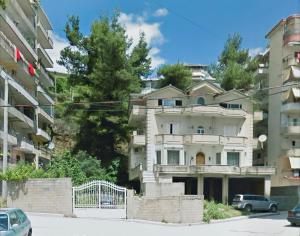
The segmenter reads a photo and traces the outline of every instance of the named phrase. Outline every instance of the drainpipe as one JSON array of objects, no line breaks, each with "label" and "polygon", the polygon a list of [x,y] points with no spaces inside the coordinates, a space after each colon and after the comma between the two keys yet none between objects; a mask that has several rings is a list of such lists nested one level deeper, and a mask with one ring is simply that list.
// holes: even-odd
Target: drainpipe
[{"label": "drainpipe", "polygon": [[[8,79],[7,77],[3,78],[5,79],[4,104],[4,109],[3,107],[4,114],[3,129],[4,133],[3,142],[3,164],[2,168],[3,170],[3,174],[5,174],[7,170],[8,149]],[[7,198],[7,183],[6,181],[2,181],[2,196],[3,200],[6,200]]]}]

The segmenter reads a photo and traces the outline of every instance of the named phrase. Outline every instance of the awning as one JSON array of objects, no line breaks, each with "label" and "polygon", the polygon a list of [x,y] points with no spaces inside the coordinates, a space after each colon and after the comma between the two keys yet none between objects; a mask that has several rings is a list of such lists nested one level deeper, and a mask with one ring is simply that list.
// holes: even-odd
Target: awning
[{"label": "awning", "polygon": [[290,164],[292,169],[300,169],[300,157],[289,157]]},{"label": "awning", "polygon": [[293,80],[300,79],[300,68],[296,66],[291,66],[291,67],[287,75],[284,79],[284,83],[285,82],[289,80]]},{"label": "awning", "polygon": [[295,98],[300,98],[300,88],[292,88],[292,91]]}]

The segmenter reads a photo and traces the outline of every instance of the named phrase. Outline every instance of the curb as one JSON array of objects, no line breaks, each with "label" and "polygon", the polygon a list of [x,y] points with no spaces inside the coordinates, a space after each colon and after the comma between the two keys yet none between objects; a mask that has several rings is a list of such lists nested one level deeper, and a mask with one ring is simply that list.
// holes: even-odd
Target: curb
[{"label": "curb", "polygon": [[65,217],[64,214],[47,213],[42,213],[32,212],[26,212],[25,211],[26,215],[31,216],[41,216],[54,217],[58,217],[62,218]]},{"label": "curb", "polygon": [[214,220],[213,220],[208,224],[222,223],[234,221],[249,219],[265,217],[270,216],[280,215],[280,212],[275,212],[277,213],[258,213],[246,216],[242,216],[234,217],[226,219]]}]

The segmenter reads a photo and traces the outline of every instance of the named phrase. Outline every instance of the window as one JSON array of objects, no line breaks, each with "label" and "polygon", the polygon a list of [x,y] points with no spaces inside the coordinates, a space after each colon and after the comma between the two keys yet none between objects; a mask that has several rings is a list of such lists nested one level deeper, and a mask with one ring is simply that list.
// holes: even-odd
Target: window
[{"label": "window", "polygon": [[205,131],[204,127],[200,126],[198,126],[197,130],[197,134],[202,134],[202,136],[205,132]]},{"label": "window", "polygon": [[159,150],[160,151],[156,151],[156,164],[159,164],[160,166],[161,162],[161,151]]},{"label": "window", "polygon": [[10,214],[9,212],[10,223],[12,227],[14,224],[18,224],[19,225],[20,224],[20,220],[17,214],[15,213],[17,212],[11,212]]},{"label": "window", "polygon": [[168,157],[168,165],[179,165],[179,151],[175,150],[169,150],[167,151]]},{"label": "window", "polygon": [[27,219],[27,218],[23,211],[19,210],[17,210],[17,215],[18,215],[21,222],[22,223],[24,223]]},{"label": "window", "polygon": [[1,227],[0,230],[8,230],[8,215],[3,213],[1,214],[0,215],[0,223]]},{"label": "window", "polygon": [[239,157],[240,153],[238,152],[227,152],[227,165],[232,166],[239,166]]},{"label": "window", "polygon": [[162,106],[162,99],[158,99],[158,106]]},{"label": "window", "polygon": [[221,165],[221,153],[216,153],[216,165]]},{"label": "window", "polygon": [[139,152],[139,148],[134,148],[134,152],[137,153]]},{"label": "window", "polygon": [[300,169],[293,169],[293,177],[300,177]]},{"label": "window", "polygon": [[223,107],[227,109],[242,109],[242,104],[233,104],[223,103],[218,104],[222,107]]},{"label": "window", "polygon": [[205,105],[205,99],[202,97],[198,97],[197,102],[198,105]]},{"label": "window", "polygon": [[292,146],[295,147],[296,145],[296,141],[292,141]]},{"label": "window", "polygon": [[175,101],[170,99],[164,99],[163,102],[163,106],[174,106],[175,105]]},{"label": "window", "polygon": [[182,100],[175,100],[175,105],[178,106],[182,106]]},{"label": "window", "polygon": [[172,134],[173,134],[173,124],[171,123],[169,127],[169,133]]}]

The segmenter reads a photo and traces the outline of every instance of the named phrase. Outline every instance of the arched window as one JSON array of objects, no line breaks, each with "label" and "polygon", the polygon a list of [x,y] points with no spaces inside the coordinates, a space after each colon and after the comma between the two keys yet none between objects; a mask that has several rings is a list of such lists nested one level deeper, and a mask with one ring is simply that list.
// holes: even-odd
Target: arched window
[{"label": "arched window", "polygon": [[204,134],[205,132],[205,131],[204,127],[200,126],[197,128],[197,134]]},{"label": "arched window", "polygon": [[197,105],[205,105],[205,99],[202,97],[198,97],[197,101]]}]

